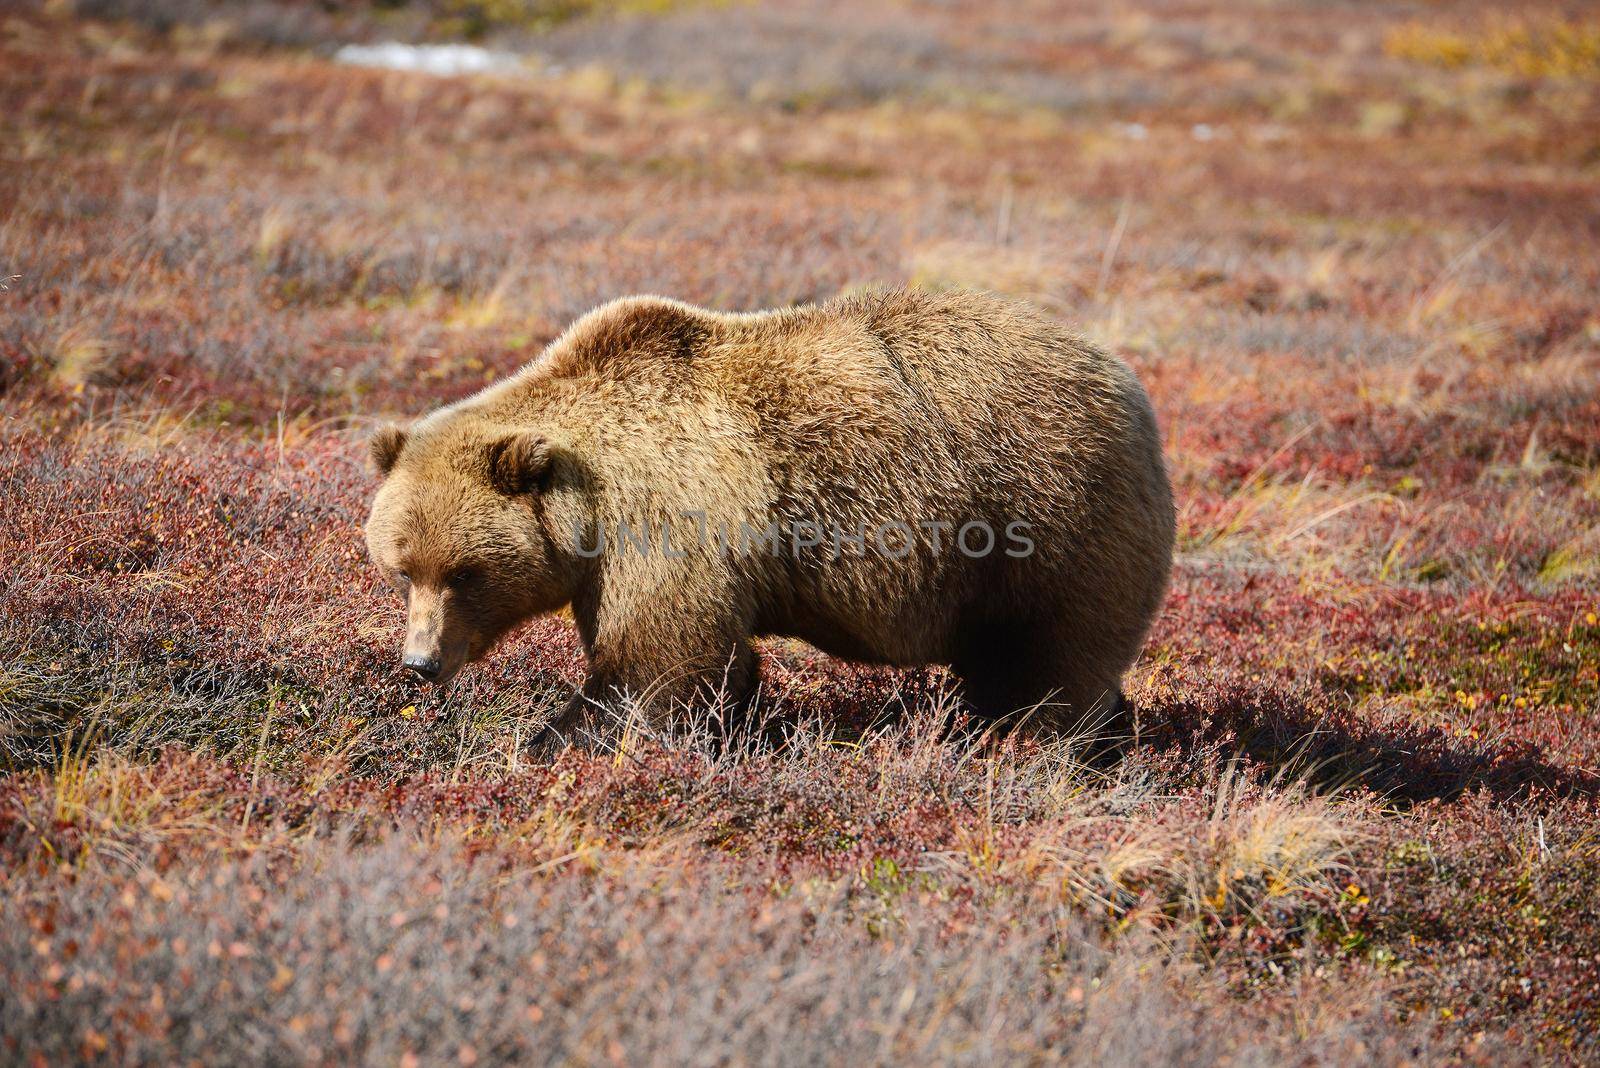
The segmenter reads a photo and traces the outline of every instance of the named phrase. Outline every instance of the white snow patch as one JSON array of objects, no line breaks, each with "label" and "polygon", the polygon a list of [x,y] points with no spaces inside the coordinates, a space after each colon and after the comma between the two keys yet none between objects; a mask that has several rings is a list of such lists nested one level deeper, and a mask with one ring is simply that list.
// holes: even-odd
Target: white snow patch
[{"label": "white snow patch", "polygon": [[514,53],[490,50],[478,46],[462,44],[410,45],[397,42],[386,42],[372,45],[345,45],[338,50],[335,57],[338,62],[360,66],[419,72],[442,76],[510,71],[523,68],[523,58]]}]

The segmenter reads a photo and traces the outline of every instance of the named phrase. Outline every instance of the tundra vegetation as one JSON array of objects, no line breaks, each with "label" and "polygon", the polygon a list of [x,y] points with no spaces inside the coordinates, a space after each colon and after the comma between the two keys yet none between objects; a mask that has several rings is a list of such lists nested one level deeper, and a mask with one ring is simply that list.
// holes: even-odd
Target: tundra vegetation
[{"label": "tundra vegetation", "polygon": [[[726,1062],[1090,1060],[1111,1064],[1600,1061],[1600,21],[1582,4],[1179,4],[747,3],[83,3],[7,4],[0,32],[0,1059],[27,1061]],[[985,288],[1029,299],[1130,360],[1160,413],[1180,514],[1174,588],[1129,682],[1137,733],[1118,764],[1089,763],[1073,740],[941,741],[951,688],[941,673],[862,669],[783,643],[764,649],[762,710],[785,724],[781,749],[627,727],[612,750],[531,758],[526,742],[582,670],[568,623],[540,620],[441,695],[419,691],[396,668],[401,612],[361,551],[367,430],[505,376],[581,312],[613,295],[656,291],[727,311],[805,302],[880,282]],[[335,64],[338,44],[463,34],[526,51],[528,69],[452,79]]]}]

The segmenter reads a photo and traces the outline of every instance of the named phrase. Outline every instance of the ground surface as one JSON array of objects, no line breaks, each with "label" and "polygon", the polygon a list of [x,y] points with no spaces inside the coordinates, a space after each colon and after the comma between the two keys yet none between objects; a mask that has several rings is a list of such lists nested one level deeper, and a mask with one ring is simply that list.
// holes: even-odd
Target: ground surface
[{"label": "ground surface", "polygon": [[[1580,7],[1525,6],[1514,23],[1486,5],[1165,2],[1138,14],[1076,4],[679,5],[512,25],[507,39],[542,56],[527,75],[454,80],[333,65],[333,41],[385,32],[382,11],[341,22],[319,7],[129,3],[10,5],[0,15],[0,943],[0,1060],[492,1062],[1049,1060],[1127,1063],[1600,1060],[1600,252],[1600,25]],[[565,623],[533,625],[440,700],[396,675],[401,612],[362,559],[363,431],[505,375],[598,300],[648,290],[733,310],[804,301],[883,281],[986,287],[1028,298],[1128,357],[1156,400],[1182,514],[1176,584],[1128,688],[1139,706],[1138,744],[1117,768],[1083,768],[1064,745],[969,751],[934,739],[946,688],[937,672],[897,675],[770,649],[767,706],[801,726],[784,752],[720,753],[699,737],[629,737],[616,753],[530,761],[523,744],[582,667]],[[474,19],[409,20],[406,33],[479,31],[492,5],[444,4]]]}]

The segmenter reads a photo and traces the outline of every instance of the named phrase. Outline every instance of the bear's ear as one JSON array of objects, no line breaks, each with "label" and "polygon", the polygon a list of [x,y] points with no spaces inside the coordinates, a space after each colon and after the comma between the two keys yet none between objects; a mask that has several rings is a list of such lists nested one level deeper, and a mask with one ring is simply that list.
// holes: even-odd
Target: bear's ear
[{"label": "bear's ear", "polygon": [[398,426],[391,423],[380,428],[370,437],[369,446],[372,464],[379,474],[386,477],[394,466],[407,440],[406,432]]},{"label": "bear's ear", "polygon": [[551,470],[551,452],[548,442],[538,434],[525,432],[506,435],[490,443],[487,450],[488,467],[490,482],[498,492],[512,496],[530,493],[545,487]]}]

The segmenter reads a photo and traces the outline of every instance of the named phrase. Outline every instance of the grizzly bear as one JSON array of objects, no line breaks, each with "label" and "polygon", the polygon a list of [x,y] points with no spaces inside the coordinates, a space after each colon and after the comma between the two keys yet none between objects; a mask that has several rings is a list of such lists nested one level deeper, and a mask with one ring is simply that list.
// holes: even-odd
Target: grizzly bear
[{"label": "grizzly bear", "polygon": [[1136,656],[1168,583],[1176,517],[1148,395],[1126,363],[1023,306],[988,294],[900,289],[844,296],[819,305],[729,315],[654,296],[623,298],[589,312],[515,375],[403,428],[390,425],[373,436],[372,458],[383,478],[365,531],[372,559],[409,602],[404,666],[441,685],[526,619],[569,606],[588,657],[588,678],[550,727],[566,738],[597,730],[627,700],[653,717],[716,700],[739,704],[757,683],[756,636],[793,636],[833,656],[887,665],[949,665],[973,713],[1070,731],[1118,714],[1121,677]]}]

